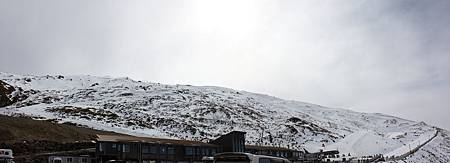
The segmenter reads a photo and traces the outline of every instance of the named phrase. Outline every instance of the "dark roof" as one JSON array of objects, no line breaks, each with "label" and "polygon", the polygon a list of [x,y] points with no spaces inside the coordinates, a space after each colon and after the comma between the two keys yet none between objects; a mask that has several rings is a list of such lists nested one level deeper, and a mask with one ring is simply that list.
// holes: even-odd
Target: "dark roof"
[{"label": "dark roof", "polygon": [[246,132],[240,131],[232,131],[224,135],[219,136],[218,138],[214,139],[209,142],[210,143],[216,144],[216,143],[221,141],[227,137],[233,135],[240,134],[244,134],[244,139],[245,137]]},{"label": "dark roof", "polygon": [[270,146],[266,146],[250,145],[245,145],[245,148],[248,149],[264,150],[270,150],[285,151],[294,151],[296,150],[280,147]]},{"label": "dark roof", "polygon": [[337,150],[330,150],[328,151],[318,152],[326,155],[333,154],[339,154],[339,151]]},{"label": "dark roof", "polygon": [[180,145],[187,146],[204,146],[215,147],[219,147],[219,146],[198,141],[185,140],[167,139],[160,138],[146,137],[139,137],[127,135],[97,135],[98,137],[97,141],[102,142],[138,142],[145,143],[166,144]]}]

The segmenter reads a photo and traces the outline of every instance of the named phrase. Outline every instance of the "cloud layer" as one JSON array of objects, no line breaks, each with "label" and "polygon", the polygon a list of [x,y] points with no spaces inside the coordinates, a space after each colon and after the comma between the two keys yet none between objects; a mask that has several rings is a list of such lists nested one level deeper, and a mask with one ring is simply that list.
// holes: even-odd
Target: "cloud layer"
[{"label": "cloud layer", "polygon": [[105,1],[61,1],[55,0],[33,1],[8,0],[0,2],[0,71],[24,74],[88,74],[95,75],[128,76],[138,80],[175,84],[216,85],[269,94],[284,98],[315,103],[332,107],[343,107],[366,112],[380,112],[426,122],[450,129],[447,119],[450,114],[450,27],[450,1],[441,0],[435,1],[346,1],[346,3],[329,1],[265,1],[255,0],[239,1],[235,0],[219,1]]}]

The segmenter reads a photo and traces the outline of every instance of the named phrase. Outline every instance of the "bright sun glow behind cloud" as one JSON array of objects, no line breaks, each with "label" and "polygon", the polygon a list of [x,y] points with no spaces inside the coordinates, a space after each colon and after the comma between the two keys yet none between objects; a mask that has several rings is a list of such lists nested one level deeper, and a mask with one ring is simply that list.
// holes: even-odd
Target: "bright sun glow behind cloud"
[{"label": "bright sun glow behind cloud", "polygon": [[195,31],[202,34],[219,34],[224,37],[228,37],[231,39],[239,40],[248,38],[258,26],[258,24],[260,12],[257,1],[239,1],[235,0],[225,1],[219,1],[200,0],[192,2],[191,6],[192,16],[192,25]]}]

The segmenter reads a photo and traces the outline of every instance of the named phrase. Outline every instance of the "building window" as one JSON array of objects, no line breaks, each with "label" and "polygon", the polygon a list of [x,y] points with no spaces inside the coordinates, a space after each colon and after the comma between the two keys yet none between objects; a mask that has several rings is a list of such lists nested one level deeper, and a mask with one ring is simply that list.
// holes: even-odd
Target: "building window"
[{"label": "building window", "polygon": [[99,144],[99,151],[103,151],[103,143],[99,143],[98,146]]},{"label": "building window", "polygon": [[156,146],[152,145],[144,145],[143,148],[143,153],[150,154],[156,154]]},{"label": "building window", "polygon": [[112,144],[112,148],[114,149],[118,147],[117,146],[116,144]]},{"label": "building window", "polygon": [[160,146],[160,154],[167,154],[167,146]]},{"label": "building window", "polygon": [[206,156],[207,155],[206,152],[207,149],[203,148],[199,148],[200,151],[201,149],[201,156]]},{"label": "building window", "polygon": [[168,149],[168,154],[170,155],[174,155],[176,151],[175,147],[168,147],[167,151]]},{"label": "building window", "polygon": [[201,148],[195,148],[196,150],[196,156],[201,156]]},{"label": "building window", "polygon": [[191,147],[185,147],[185,155],[190,156],[194,155],[193,154],[193,148]]},{"label": "building window", "polygon": [[121,147],[123,147],[123,152],[130,152],[130,145],[129,144],[125,144]]},{"label": "building window", "polygon": [[280,159],[272,159],[272,163],[283,163],[284,161]]},{"label": "building window", "polygon": [[82,162],[84,163],[88,162],[87,159],[88,158],[82,158]]},{"label": "building window", "polygon": [[142,148],[142,153],[149,153],[149,146],[145,145],[143,145]]},{"label": "building window", "polygon": [[150,153],[155,154],[157,154],[157,146],[151,146],[150,149]]},{"label": "building window", "polygon": [[69,157],[67,158],[66,159],[67,162],[72,162],[74,160],[70,157]]}]

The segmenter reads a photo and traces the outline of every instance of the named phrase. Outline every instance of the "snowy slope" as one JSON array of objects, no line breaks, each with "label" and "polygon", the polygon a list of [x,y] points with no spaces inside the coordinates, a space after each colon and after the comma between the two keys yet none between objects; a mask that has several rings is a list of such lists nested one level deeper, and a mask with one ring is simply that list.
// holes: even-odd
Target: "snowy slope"
[{"label": "snowy slope", "polygon": [[438,133],[438,135],[432,141],[421,148],[415,153],[406,159],[409,162],[439,162],[446,163],[450,162],[450,136],[449,138],[450,133],[447,131],[442,131]]},{"label": "snowy slope", "polygon": [[358,155],[386,154],[437,130],[433,127],[425,124],[377,113],[361,113],[343,109],[330,108],[308,103],[284,100],[271,96],[218,87],[204,87],[184,85],[168,85],[136,81],[126,78],[117,78],[86,76],[48,76],[16,75],[4,73],[0,73],[0,80],[16,88],[13,96],[28,97],[7,107],[0,108],[0,114],[6,114],[10,115],[23,114],[37,118],[56,119],[62,122],[68,121],[89,126],[95,128],[142,136],[153,136],[200,140],[206,141],[215,138],[224,133],[234,130],[239,130],[247,132],[247,143],[274,145],[300,149],[305,148],[311,151],[318,151],[323,143],[329,149],[337,149]]},{"label": "snowy slope", "polygon": [[372,131],[365,131],[361,130],[353,133],[347,136],[343,139],[337,143],[329,145],[326,149],[330,150],[332,149],[336,149],[345,154],[350,153],[354,156],[377,155],[375,154],[386,153],[396,149],[400,146],[402,146],[402,143],[393,139],[388,138],[378,134]]}]

